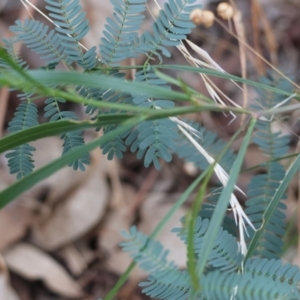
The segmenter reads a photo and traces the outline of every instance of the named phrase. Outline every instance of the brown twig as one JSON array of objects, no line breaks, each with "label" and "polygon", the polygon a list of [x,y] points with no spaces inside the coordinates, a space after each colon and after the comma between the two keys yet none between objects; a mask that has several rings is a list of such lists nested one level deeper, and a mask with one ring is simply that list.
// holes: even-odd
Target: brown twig
[{"label": "brown twig", "polygon": [[258,57],[267,65],[279,75],[283,78],[287,80],[289,82],[296,88],[299,90],[300,90],[300,85],[299,85],[295,82],[292,80],[282,72],[274,65],[266,59],[252,47],[247,43],[239,39],[240,38],[225,26],[216,18],[217,19],[215,19],[217,23],[234,37],[249,50]]},{"label": "brown twig", "polygon": [[131,216],[135,214],[139,206],[145,201],[147,194],[154,184],[158,177],[160,173],[159,174],[158,170],[153,167],[152,167],[149,172],[138,192],[136,194],[135,198],[128,208],[127,214]]},{"label": "brown twig", "polygon": [[269,49],[271,63],[275,66],[279,65],[278,64],[277,49],[278,47],[277,42],[269,21],[266,16],[260,4],[257,0],[252,0],[256,7],[256,11],[258,14],[262,22],[266,36],[266,42],[267,46]]},{"label": "brown twig", "polygon": [[2,88],[0,91],[0,137],[4,136],[3,135],[3,130],[5,121],[5,117],[8,104],[9,92],[8,88]]},{"label": "brown twig", "polygon": [[[252,29],[253,27],[253,40],[254,48],[257,53],[262,54],[262,50],[260,45],[259,32],[259,23],[260,9],[259,4],[257,0],[252,0],[251,5]],[[256,69],[259,75],[261,76],[265,74],[265,68],[261,60],[256,56],[255,57],[255,61]]]}]

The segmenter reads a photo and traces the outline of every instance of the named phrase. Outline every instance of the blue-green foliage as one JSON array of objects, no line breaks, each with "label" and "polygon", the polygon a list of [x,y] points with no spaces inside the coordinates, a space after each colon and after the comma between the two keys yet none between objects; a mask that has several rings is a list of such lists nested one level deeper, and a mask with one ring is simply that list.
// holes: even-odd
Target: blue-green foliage
[{"label": "blue-green foliage", "polygon": [[138,40],[138,32],[145,16],[144,13],[146,6],[146,0],[110,0],[114,8],[113,18],[107,18],[104,33],[103,31],[104,36],[101,40],[100,51],[104,63],[109,66],[119,65],[119,62],[129,58],[137,57],[134,49]]},{"label": "blue-green foliage", "polygon": [[[101,39],[100,52],[104,66],[119,66],[120,62],[128,58],[137,57],[133,50],[138,39],[138,33],[144,18],[144,13],[146,6],[146,0],[110,0],[114,8],[113,18],[107,18],[107,22],[103,33],[104,37]],[[116,155],[120,160],[123,156],[123,154],[127,149],[123,135],[114,138],[101,145],[104,154],[107,154],[107,158],[111,159]],[[132,96],[130,95],[115,92],[115,91],[101,89],[97,94],[96,99],[102,101],[125,103],[131,103]],[[116,129],[118,125],[113,126],[107,126],[103,128],[104,134],[112,130]],[[124,74],[117,72],[109,72],[110,76],[124,77]],[[87,106],[86,111],[88,113],[93,113],[96,109],[91,106]],[[98,110],[98,117],[104,112]],[[117,112],[111,109],[110,113]]]},{"label": "blue-green foliage", "polygon": [[16,34],[16,38],[21,41],[29,48],[40,56],[40,58],[46,62],[46,64],[58,63],[61,61],[67,64],[71,64],[72,63],[64,53],[64,48],[62,44],[62,40],[59,34],[55,33],[55,29],[48,32],[48,26],[46,26],[42,23],[38,21],[26,19],[23,23],[19,20],[16,21],[16,25],[10,27],[10,31],[14,32]]},{"label": "blue-green foliage", "polygon": [[[120,159],[124,158],[123,157],[123,153],[127,150],[123,136],[129,133],[124,133],[123,135],[112,138],[105,143],[101,144],[100,148],[103,149],[103,154],[107,154],[107,157],[110,161],[115,156]],[[131,103],[132,95],[125,93],[116,92],[112,90],[108,90],[102,89],[99,95],[102,101],[110,102],[115,103]],[[109,126],[104,126],[103,129],[104,134],[105,134],[117,128],[122,125],[111,125]],[[97,117],[101,117],[102,114],[109,113],[122,113],[122,111],[118,111],[114,109],[107,111],[102,111],[98,109]],[[124,78],[124,74],[117,72],[110,72],[111,76],[119,78]],[[94,108],[88,104],[86,111],[89,109],[94,112]]]},{"label": "blue-green foliage", "polygon": [[[48,63],[47,69],[53,69],[57,63],[62,62],[68,67],[72,69],[71,64],[75,61],[82,67],[87,70],[94,68],[96,64],[96,53],[95,55],[96,46],[84,53],[78,43],[81,38],[89,31],[88,21],[84,19],[85,13],[81,12],[81,7],[78,1],[46,1],[51,5],[46,8],[51,11],[49,15],[55,20],[56,30],[60,33],[55,33],[55,30],[51,30],[48,34],[48,27],[37,21],[31,20],[26,20],[23,24],[19,21],[9,29],[15,33],[18,40],[22,41],[33,51],[40,55],[42,59]],[[48,98],[45,103],[45,118],[49,117],[51,122],[64,119],[78,120],[76,116],[73,112],[67,111],[61,111],[59,104],[66,101],[60,98]],[[64,140],[63,147],[63,154],[64,154],[84,144],[84,140],[81,132],[70,132],[60,136]],[[84,156],[70,164],[75,169],[85,170],[85,164],[90,164],[89,155],[85,154]],[[82,92],[88,93],[88,89],[81,87]]]},{"label": "blue-green foliage", "polygon": [[[113,66],[118,64],[122,60],[136,56],[141,53],[147,54],[149,59],[155,54],[161,59],[160,51],[167,56],[171,56],[169,52],[165,47],[178,45],[182,41],[195,25],[189,21],[189,12],[195,7],[190,4],[195,1],[170,1],[170,4],[165,5],[164,10],[160,10],[160,14],[153,26],[154,36],[146,31],[138,40],[138,31],[142,22],[145,5],[145,0],[125,1],[112,1],[115,9],[114,19],[108,18],[104,35],[100,49],[105,64]],[[177,137],[177,126],[172,120],[158,120],[145,122],[133,129],[131,133],[123,135],[107,143],[102,147],[104,153],[108,153],[108,158],[112,158],[114,154],[120,158],[128,145],[133,153],[137,151],[137,158],[140,159],[144,157],[144,164],[147,168],[152,162],[157,169],[161,168],[160,158],[170,163],[172,157],[171,153],[175,150],[175,141]],[[118,97],[118,102],[130,103],[155,109],[169,108],[173,106],[173,102],[166,99],[152,99],[146,96],[133,97]],[[156,75],[151,68],[137,72],[134,81],[143,82],[152,85],[167,87],[165,82]],[[109,131],[113,127],[109,127],[103,131]]]},{"label": "blue-green foliage", "polygon": [[[21,67],[26,70],[28,68],[27,63],[18,56],[14,49],[14,45],[17,41],[17,38],[15,37],[8,39],[2,39],[4,45],[4,49],[6,49],[12,59]],[[12,68],[7,64],[7,62],[0,57],[0,67],[4,69],[8,69]]]},{"label": "blue-green foliage", "polygon": [[[208,260],[208,266],[210,267],[217,268],[221,271],[227,272],[231,272],[235,271],[240,268],[243,257],[239,251],[239,248],[235,237],[222,228],[221,227],[217,239],[215,242],[209,257]],[[202,245],[204,236],[208,228],[209,223],[209,219],[202,219],[199,215],[196,220],[196,223],[194,231],[194,250],[196,255],[198,256],[201,250]],[[177,233],[177,236],[187,244],[188,232],[187,228],[174,228],[172,231]],[[180,221],[184,224],[184,218]]]},{"label": "blue-green foliage", "polygon": [[[50,118],[50,122],[54,122],[58,120],[62,120],[66,119],[71,120],[77,120],[75,113],[71,111],[61,111],[59,105],[61,103],[66,103],[65,99],[54,97],[52,97],[45,100],[45,111],[44,118]],[[77,147],[84,145],[84,140],[82,136],[82,132],[78,131],[73,132],[68,132],[60,136],[64,140],[63,147],[63,154],[67,153],[71,151]],[[90,164],[89,154],[87,152],[85,155],[69,164],[69,166],[73,166],[74,170],[81,169],[79,170],[85,171],[85,165]]]},{"label": "blue-green foliage", "polygon": [[[193,137],[209,155],[216,159],[225,147],[226,146],[226,142],[217,136],[214,132],[210,131],[196,123],[187,121],[190,126],[196,130],[189,132]],[[200,152],[196,150],[195,146],[181,133],[178,140],[176,142],[177,146],[175,152],[178,156],[186,161],[194,163],[199,169],[204,170],[210,166],[207,160]],[[219,162],[220,165],[228,172],[229,172],[235,159],[235,155],[231,149],[228,149]]]},{"label": "blue-green foliage", "polygon": [[[33,156],[32,152],[35,151],[35,148],[28,144],[24,144],[15,148],[10,152],[5,155],[8,159],[8,165],[10,169],[11,174],[17,174],[17,179],[20,179],[25,176],[29,174],[33,171],[34,167],[32,156]],[[30,96],[29,94],[22,95],[23,101],[19,104],[12,120],[9,124],[8,132],[18,132],[25,129],[38,125],[38,112],[37,108],[35,104],[31,102]]]},{"label": "blue-green foliage", "polygon": [[128,241],[120,243],[120,245],[125,252],[129,252],[131,257],[134,259],[138,259],[140,264],[142,268],[147,269],[153,275],[161,272],[165,270],[172,271],[176,267],[175,263],[167,261],[167,256],[169,251],[164,249],[161,243],[149,238],[142,233],[137,231],[136,227],[132,226],[129,232],[123,231],[122,230],[122,234]]},{"label": "blue-green foliage", "polygon": [[[213,213],[221,192],[223,191],[219,188],[214,194],[207,197],[207,202],[203,203],[200,211],[198,215],[199,216],[203,219],[211,219]],[[223,229],[233,236],[236,237],[238,236],[238,228],[234,220],[230,215],[226,214],[223,220],[223,224],[222,225]]]},{"label": "blue-green foliage", "polygon": [[288,152],[289,148],[288,144],[289,144],[290,140],[289,136],[283,135],[279,132],[274,132],[271,127],[271,123],[268,121],[258,120],[256,126],[256,130],[254,135],[253,142],[258,145],[260,149],[264,152],[265,155],[273,159],[280,157],[284,155]]},{"label": "blue-green foliage", "polygon": [[153,34],[148,32],[144,32],[141,37],[139,46],[136,51],[142,53],[149,53],[149,58],[150,60],[154,54],[162,61],[162,57],[160,53],[170,58],[171,54],[166,47],[169,46],[178,46],[182,40],[186,39],[187,35],[195,25],[190,21],[190,13],[195,7],[195,5],[191,5],[196,1],[194,0],[171,0],[167,3],[165,3],[164,8],[160,10],[158,18],[155,21],[152,26]]},{"label": "blue-green foliage", "polygon": [[[209,272],[204,276],[201,282],[203,287],[203,298],[199,299],[215,300],[232,299],[242,300],[247,299],[251,300],[268,299],[281,299],[294,300],[299,299],[299,294],[297,288],[297,284],[299,280],[299,269],[295,270],[293,266],[289,265],[281,266],[281,261],[269,261],[265,259],[256,261],[249,260],[246,264],[244,273],[232,273],[228,274],[218,271]],[[272,269],[272,264],[276,264],[280,266],[280,268],[277,272],[282,274],[290,272],[293,276],[282,276],[282,281],[277,277]],[[291,277],[297,280],[297,283],[290,284],[289,280]]]},{"label": "blue-green foliage", "polygon": [[49,16],[54,22],[56,26],[55,30],[59,33],[59,35],[62,40],[61,44],[64,48],[64,54],[72,61],[76,62],[85,69],[91,69],[95,67],[96,63],[96,47],[93,47],[88,51],[84,54],[82,49],[79,43],[82,38],[88,33],[89,29],[89,22],[85,18],[86,13],[82,11],[81,6],[79,3],[79,0],[64,0],[60,1],[50,0],[44,0],[49,4],[45,7],[50,11]]},{"label": "blue-green foliage", "polygon": [[[158,170],[161,166],[159,160],[160,158],[168,162],[170,162],[172,158],[171,152],[175,150],[176,146],[175,141],[178,137],[176,123],[169,119],[157,119],[159,120],[148,121],[144,122],[135,128],[127,137],[125,142],[133,153],[137,151],[137,158],[140,159],[144,156],[144,164],[147,168],[152,162]],[[170,108],[174,106],[174,102],[164,99],[153,99],[146,96],[137,96],[132,99],[132,103],[139,106],[155,109],[159,109]],[[169,88],[164,80],[158,78],[156,74],[150,70],[146,71],[142,70],[136,73],[136,81],[159,86],[165,88]]]},{"label": "blue-green foliage", "polygon": [[[142,288],[142,292],[146,295],[156,299],[181,299],[183,300],[188,299],[191,289],[190,282],[190,278],[187,271],[179,271],[171,275],[167,272],[162,272],[154,276],[150,275],[146,282],[142,282],[138,285]],[[198,300],[202,298],[197,297]]]},{"label": "blue-green foliage", "polygon": [[[189,13],[194,6],[189,5],[195,1],[170,1],[170,5],[165,5],[166,13],[162,9],[159,16],[153,25],[154,33],[154,37],[148,32],[144,33],[139,40],[137,34],[143,18],[141,14],[145,8],[145,1],[141,0],[133,1],[112,1],[115,9],[114,19],[108,18],[106,28],[100,49],[105,64],[114,66],[124,59],[134,57],[139,53],[147,54],[149,58],[153,55],[161,56],[158,51],[162,51],[166,56],[170,56],[168,50],[164,47],[178,45],[184,39],[194,26],[189,20]],[[172,157],[171,153],[175,148],[175,140],[177,136],[176,125],[172,120],[157,120],[145,122],[136,128],[127,136],[123,135],[110,141],[103,147],[105,153],[109,153],[108,158],[112,158],[114,154],[119,158],[123,156],[126,146],[130,146],[130,150],[137,153],[137,158],[140,159],[144,157],[144,164],[147,168],[152,162],[157,169],[161,168],[160,158],[170,163]],[[152,99],[146,96],[132,97],[118,97],[119,102],[132,103],[136,105],[158,109],[168,108],[174,106],[173,102],[163,99]],[[135,81],[142,82],[152,85],[157,85],[166,87],[166,83],[155,74],[151,69],[136,72]],[[172,18],[168,21],[165,17],[171,14]],[[110,126],[105,132],[111,130]],[[125,145],[123,139],[126,138]]]},{"label": "blue-green foliage", "polygon": [[[278,162],[273,162],[269,164],[267,173],[254,176],[248,186],[248,190],[247,194],[249,198],[246,202],[246,207],[245,211],[255,228],[259,229],[263,221],[263,214],[271,200],[285,174],[284,168]],[[282,211],[286,209],[285,203],[280,202],[274,214],[273,214],[263,233],[261,238],[258,242],[259,246],[253,254],[268,258],[278,258],[281,253],[283,244],[282,238],[285,232],[285,221],[284,223],[285,215]],[[249,235],[248,239],[249,243],[254,234],[253,229],[248,228]]]},{"label": "blue-green foliage", "polygon": [[[161,243],[149,238],[142,233],[137,231],[136,227],[131,227],[129,232],[122,231],[122,234],[128,241],[120,243],[120,245],[124,251],[128,252],[133,259],[137,262],[142,269],[151,274],[149,278],[150,282],[139,284],[144,287],[143,291],[146,295],[150,295],[152,297],[159,297],[159,295],[176,295],[175,299],[179,298],[179,293],[182,297],[188,295],[190,287],[189,277],[186,271],[182,271],[178,270],[174,262],[167,261],[168,250],[164,249]],[[161,299],[172,299],[170,298],[158,298]]]},{"label": "blue-green foliage", "polygon": [[[18,95],[21,101],[15,112],[14,117],[11,122],[9,122],[8,132],[18,132],[25,129],[38,125],[38,112],[37,107],[35,103],[33,103],[34,97],[34,93],[26,92]],[[25,176],[31,173],[34,169],[33,158],[32,158],[35,148],[28,144],[24,144],[13,149],[9,153],[5,154],[8,159],[8,165],[10,169],[11,174],[16,174],[18,180]],[[14,50],[13,46],[17,39],[8,40],[10,39],[5,39],[4,42],[5,48],[8,52],[13,60],[21,67],[25,69],[27,68],[27,64],[23,60],[19,59],[17,55]],[[4,68],[10,68],[4,61],[0,60],[0,66]]]},{"label": "blue-green foliage", "polygon": [[[282,136],[280,132],[275,132],[272,128],[272,119],[269,120],[261,119],[256,122],[256,129],[253,140],[264,153],[268,158],[273,159],[286,155],[289,148],[288,145],[290,140],[288,136]],[[274,92],[257,90],[259,96],[257,101],[260,105],[257,104],[252,108],[260,110],[263,108],[268,109],[274,108],[277,105],[284,101],[283,96],[275,93]],[[264,84],[278,88],[287,92],[292,92],[292,86],[288,81],[284,79],[276,80],[276,78],[271,78],[263,77],[259,80]]]},{"label": "blue-green foliage", "polygon": [[[242,257],[238,250],[236,239],[221,228],[208,262],[209,269],[201,276],[200,283],[201,288],[198,292],[193,291],[190,278],[186,270],[181,270],[177,269],[174,263],[167,260],[168,251],[164,249],[160,243],[152,240],[132,227],[129,233],[122,233],[128,241],[121,243],[123,250],[129,253],[134,260],[142,269],[150,274],[146,282],[141,282],[142,292],[151,297],[157,299],[171,300],[178,299],[184,300],[189,299],[215,300],[234,299],[242,300],[246,299],[253,300],[287,299],[292,300],[300,299],[300,295],[297,288],[300,280],[300,272],[298,267],[287,264],[282,266],[281,260],[254,258],[256,259],[248,259],[244,265],[241,273],[241,263]],[[202,239],[208,227],[209,223],[208,219],[203,220],[198,217],[194,233],[196,260],[202,260],[197,255],[198,251],[202,244]],[[177,233],[179,237],[185,241],[188,231],[184,228],[172,230]]]},{"label": "blue-green foliage", "polygon": [[[249,218],[257,230],[262,225],[263,219],[263,215],[281,181],[285,175],[285,171],[281,164],[277,162],[269,162],[267,166],[266,174],[260,174],[253,177],[248,187],[248,200],[245,202],[247,207],[245,211]],[[271,218],[264,231],[261,238],[258,242],[259,247],[255,251],[254,255],[258,255],[262,257],[270,258],[278,258],[281,252],[283,244],[282,238],[284,234],[285,221],[284,223],[285,215],[283,212],[286,208],[285,204],[280,202],[275,212]],[[280,132],[274,132],[272,125],[271,119],[269,120],[258,120],[256,126],[256,130],[254,134],[253,142],[258,146],[269,159],[275,159],[287,154],[290,140],[289,136],[282,136]],[[281,103],[284,99],[283,97],[274,93],[267,91],[258,91],[259,96],[258,101],[264,108],[269,109]],[[260,82],[291,92],[291,86],[289,82],[283,79],[279,80],[271,78],[262,77]],[[253,230],[249,228],[249,233],[248,240],[250,241],[254,234]],[[262,109],[258,105],[257,109]]]},{"label": "blue-green foliage", "polygon": [[[86,14],[81,9],[79,0],[45,0],[49,16],[54,21],[55,29],[49,31],[47,26],[38,21],[33,20],[17,21],[15,25],[10,28],[16,35],[17,40],[22,42],[41,57],[48,65],[62,62],[66,68],[73,69],[76,64],[83,68],[85,72],[93,72],[120,77],[124,77],[124,73],[106,68],[117,67],[124,60],[142,55],[147,55],[147,68],[136,73],[134,81],[143,82],[155,86],[169,88],[166,83],[155,74],[149,63],[156,55],[162,61],[161,53],[170,57],[168,46],[178,46],[195,25],[189,20],[189,14],[195,7],[194,0],[171,0],[166,4],[153,24],[153,33],[145,32],[139,37],[140,29],[145,16],[146,0],[111,0],[114,10],[113,17],[107,19],[100,46],[101,60],[96,57],[96,46],[84,52],[79,41],[89,32],[89,22],[85,18]],[[115,156],[121,159],[128,146],[131,151],[137,152],[137,158],[143,159],[146,167],[153,163],[158,170],[161,166],[161,161],[170,162],[175,148],[175,142],[178,138],[177,125],[171,119],[144,122],[126,133],[111,139],[100,146],[110,160]],[[119,103],[125,103],[158,109],[170,108],[175,104],[167,99],[153,99],[147,95],[138,97],[105,89],[89,88],[82,86],[77,86],[76,91],[85,98],[101,101]],[[46,101],[45,115],[52,121],[63,119],[76,119],[75,115],[61,110],[58,105],[65,100],[51,98]],[[70,142],[64,144],[64,153],[84,143],[80,133],[72,133],[69,137],[68,133],[62,137]],[[102,114],[120,112],[115,110],[100,110],[88,104],[85,112],[94,118],[101,117]],[[119,126],[105,126],[102,130],[105,134]],[[87,162],[86,157],[82,157],[82,161]],[[75,161],[72,167],[76,167],[77,163]],[[83,165],[79,163],[80,169],[83,169]]]},{"label": "blue-green foliage", "polygon": [[[103,149],[103,154],[107,154],[107,158],[110,160],[112,160],[114,156],[117,156],[117,158],[121,159],[123,158],[123,154],[127,149],[122,138],[117,136],[117,137],[114,138],[110,140],[105,143],[101,144],[101,149]],[[104,129],[104,133],[106,133],[119,127],[118,125],[112,125],[110,126],[105,126]]]}]

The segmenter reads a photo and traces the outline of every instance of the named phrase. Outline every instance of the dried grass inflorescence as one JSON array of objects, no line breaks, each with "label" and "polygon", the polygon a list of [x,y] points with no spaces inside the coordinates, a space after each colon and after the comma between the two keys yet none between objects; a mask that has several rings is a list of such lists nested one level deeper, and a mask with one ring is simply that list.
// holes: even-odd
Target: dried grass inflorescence
[{"label": "dried grass inflorescence", "polygon": [[190,18],[194,24],[199,25],[203,25],[207,28],[211,27],[213,25],[214,21],[214,14],[213,12],[208,10],[195,9],[191,12],[190,17]]},{"label": "dried grass inflorescence", "polygon": [[234,8],[229,3],[225,2],[221,2],[218,6],[217,8],[217,12],[218,16],[225,20],[229,20],[233,18],[234,14]]}]

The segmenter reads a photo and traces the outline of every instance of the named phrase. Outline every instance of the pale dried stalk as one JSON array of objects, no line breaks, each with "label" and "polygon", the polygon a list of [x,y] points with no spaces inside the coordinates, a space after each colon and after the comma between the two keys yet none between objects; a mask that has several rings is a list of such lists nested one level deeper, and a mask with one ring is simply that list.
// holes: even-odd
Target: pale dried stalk
[{"label": "pale dried stalk", "polygon": [[[257,0],[252,0],[251,5],[252,29],[253,27],[253,42],[255,51],[261,54],[262,50],[260,45],[259,32],[259,17],[260,13],[258,6],[259,4]],[[259,75],[261,76],[265,74],[265,68],[261,60],[256,56],[255,57],[255,67]]]},{"label": "pale dried stalk", "polygon": [[[230,0],[235,12],[233,16],[233,20],[237,33],[238,38],[239,36],[239,40],[243,41],[245,43],[239,43],[239,52],[240,56],[241,70],[242,78],[245,79],[247,78],[247,70],[246,57],[244,44],[246,43],[245,32],[244,27],[241,21],[241,12],[235,7],[234,0]],[[247,98],[248,90],[247,86],[244,82],[243,85],[243,108],[247,108],[248,104],[248,96]],[[242,115],[241,120],[241,127],[245,121],[245,119],[246,115]]]}]

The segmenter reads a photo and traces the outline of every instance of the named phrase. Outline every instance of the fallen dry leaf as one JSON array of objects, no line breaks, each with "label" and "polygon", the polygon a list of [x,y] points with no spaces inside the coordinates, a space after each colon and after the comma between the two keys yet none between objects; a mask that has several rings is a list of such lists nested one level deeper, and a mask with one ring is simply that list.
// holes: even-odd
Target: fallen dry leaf
[{"label": "fallen dry leaf", "polygon": [[[48,205],[54,203],[64,197],[71,190],[78,186],[84,180],[86,173],[75,171],[70,167],[65,167],[60,170],[36,185],[31,189],[22,195],[27,204],[32,206],[32,199],[46,201]],[[62,140],[58,137],[50,137],[29,143],[37,149],[34,153],[35,169],[36,170],[56,159],[62,155]],[[15,181],[15,175],[10,175],[7,163],[7,159],[4,155],[0,155],[0,190],[3,189]]]},{"label": "fallen dry leaf", "polygon": [[29,225],[29,210],[26,208],[15,203],[13,203],[0,210],[0,251],[4,250],[13,243],[20,239],[26,232]]},{"label": "fallen dry leaf", "polygon": [[84,44],[89,48],[95,46],[95,41],[99,41],[102,36],[103,38],[103,33],[104,27],[106,23],[106,18],[112,16],[113,8],[109,0],[104,2],[96,0],[86,0],[81,2],[84,10],[87,14],[87,18],[90,24],[90,29],[89,33],[85,36],[83,40]]},{"label": "fallen dry leaf", "polygon": [[4,274],[0,273],[0,299],[7,300],[20,300],[20,299],[16,293],[12,288],[9,283],[9,281],[6,274]]},{"label": "fallen dry leaf", "polygon": [[[82,296],[82,292],[77,284],[70,276],[63,267],[47,254],[34,246],[26,243],[20,243],[15,246],[4,253],[4,258],[10,270],[15,272],[29,280],[42,280],[49,289],[67,298],[78,298]],[[5,297],[0,299],[6,299]]]},{"label": "fallen dry leaf", "polygon": [[94,169],[85,183],[85,184],[80,187],[61,204],[56,206],[51,216],[44,220],[38,220],[33,224],[32,233],[32,237],[33,241],[43,248],[49,250],[54,250],[67,244],[81,237],[99,222],[104,214],[108,199],[108,188],[103,175],[103,170],[100,164],[94,167]]},{"label": "fallen dry leaf", "polygon": [[[145,234],[150,235],[155,228],[158,224],[169,211],[175,202],[180,196],[179,194],[171,195],[163,193],[152,193],[143,204],[141,210],[141,221],[138,227],[139,231],[143,232]],[[156,239],[160,241],[165,248],[169,250],[168,260],[174,261],[179,268],[186,267],[186,262],[187,258],[186,251],[186,245],[173,233],[170,231],[175,227],[181,227],[180,218],[184,216],[187,211],[182,207],[177,210],[173,216],[159,234]]]},{"label": "fallen dry leaf", "polygon": [[9,280],[9,276],[7,268],[4,260],[1,254],[0,256],[0,299],[7,300],[20,300],[18,296],[11,286]]},{"label": "fallen dry leaf", "polygon": [[75,276],[79,276],[80,275],[87,269],[87,265],[84,260],[84,259],[81,254],[73,244],[69,245],[68,245],[60,250],[57,254],[63,259],[71,273]]},{"label": "fallen dry leaf", "polygon": [[[133,216],[128,215],[128,209],[126,206],[122,209],[112,211],[101,229],[99,240],[100,248],[105,251],[107,256],[106,263],[107,268],[117,274],[122,274],[131,262],[132,261],[128,253],[124,253],[119,247],[120,242],[124,241],[124,239],[120,233],[123,230],[128,230],[132,222]],[[171,201],[164,203],[166,198],[176,200],[180,195],[169,196],[164,193],[152,193],[141,206],[141,219],[138,230],[148,235],[153,231],[155,227],[164,216],[170,209],[172,205]],[[168,259],[173,261],[180,267],[186,267],[186,247],[175,234],[171,233],[171,229],[175,227],[179,227],[181,224],[179,220],[185,214],[185,210],[181,208],[174,215],[166,226],[162,231],[157,238],[163,245],[165,248],[170,250],[168,257]],[[138,280],[147,275],[139,268],[135,268],[130,277],[131,280]]]},{"label": "fallen dry leaf", "polygon": [[[60,170],[36,185],[31,191],[31,193],[34,198],[38,198],[42,194],[46,193],[45,197],[48,205],[54,203],[58,201],[62,198],[69,193],[69,191],[77,187],[84,179],[86,175],[82,172],[78,171],[74,171],[72,167],[65,167]],[[36,149],[35,154],[34,152],[35,168],[37,169],[54,160],[62,155],[62,140],[58,137],[51,137],[43,139],[31,143]]]},{"label": "fallen dry leaf", "polygon": [[99,248],[110,254],[116,249],[118,248],[119,244],[122,240],[122,237],[120,233],[123,230],[128,230],[133,220],[134,216],[128,213],[129,203],[134,197],[135,193],[134,189],[129,186],[124,184],[123,187],[123,196],[125,201],[119,205],[110,210],[106,215],[103,223],[101,227],[101,231],[99,233]]},{"label": "fallen dry leaf", "polygon": [[[120,242],[124,240],[124,239],[120,233],[123,230],[128,230],[131,224],[134,217],[132,214],[128,214],[128,210],[130,206],[129,203],[134,199],[135,193],[134,189],[128,185],[123,185],[123,193],[124,202],[120,202],[119,205],[113,207],[106,215],[99,234],[99,248],[103,251],[106,258],[105,260],[106,268],[116,274],[122,274],[126,270],[128,266],[132,261],[128,254],[122,251],[119,246]],[[131,274],[130,279],[136,280],[146,275],[139,268],[135,268]]]}]

